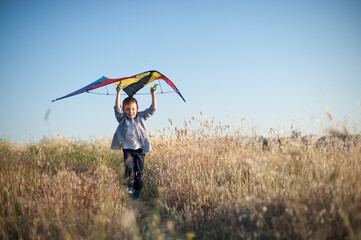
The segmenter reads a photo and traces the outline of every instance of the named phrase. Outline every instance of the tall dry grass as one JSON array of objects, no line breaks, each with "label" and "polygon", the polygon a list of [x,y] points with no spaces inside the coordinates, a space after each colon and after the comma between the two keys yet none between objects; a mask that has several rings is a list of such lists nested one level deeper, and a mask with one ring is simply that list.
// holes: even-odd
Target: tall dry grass
[{"label": "tall dry grass", "polygon": [[150,180],[160,186],[159,196],[163,207],[185,231],[195,231],[201,238],[214,239],[357,239],[361,238],[361,140],[359,136],[350,136],[342,138],[329,136],[316,143],[315,139],[295,138],[269,139],[267,147],[263,139],[244,137],[236,134],[242,132],[212,121],[194,119],[190,121],[185,121],[183,128],[175,128],[171,137],[163,136],[153,140],[154,149],[147,163],[147,172]]},{"label": "tall dry grass", "polygon": [[[126,195],[123,177],[123,163],[121,151],[110,151],[110,140],[85,142],[73,140],[56,139],[22,146],[0,140],[0,238],[9,239],[173,239],[190,238],[213,239],[361,239],[361,140],[359,136],[328,136],[321,139],[283,138],[264,139],[244,136],[244,129],[237,129],[209,120],[191,119],[184,122],[183,128],[171,126],[150,139],[154,150],[147,154],[144,173],[145,183],[141,199],[136,204]],[[139,217],[135,210],[142,212]],[[248,135],[255,134],[251,130]]]},{"label": "tall dry grass", "polygon": [[0,141],[0,239],[7,239],[134,239],[138,234],[134,213],[127,209],[127,195],[121,190],[118,173],[121,169],[120,158],[108,150],[109,146],[99,142],[84,142],[71,140],[59,139],[22,146],[15,145],[5,141]]}]

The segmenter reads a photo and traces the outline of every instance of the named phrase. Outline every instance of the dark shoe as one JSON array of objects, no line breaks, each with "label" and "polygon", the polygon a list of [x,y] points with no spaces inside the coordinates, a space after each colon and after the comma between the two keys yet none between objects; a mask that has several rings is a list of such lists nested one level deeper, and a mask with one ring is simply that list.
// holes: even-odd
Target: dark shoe
[{"label": "dark shoe", "polygon": [[132,197],[134,199],[138,199],[141,193],[141,190],[135,190]]}]

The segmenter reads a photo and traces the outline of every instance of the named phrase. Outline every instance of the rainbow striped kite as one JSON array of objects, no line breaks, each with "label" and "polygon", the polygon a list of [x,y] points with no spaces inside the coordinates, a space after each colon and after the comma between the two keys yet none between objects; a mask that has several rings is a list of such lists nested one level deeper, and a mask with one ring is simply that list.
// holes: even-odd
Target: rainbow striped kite
[{"label": "rainbow striped kite", "polygon": [[117,85],[122,81],[122,89],[128,96],[132,96],[138,91],[145,86],[153,81],[158,80],[164,80],[183,100],[185,103],[185,100],[175,85],[165,76],[159,72],[154,70],[145,72],[130,77],[111,79],[106,77],[102,77],[96,81],[80,89],[62,97],[52,100],[52,102],[69,97],[96,89],[107,85],[113,83]]}]

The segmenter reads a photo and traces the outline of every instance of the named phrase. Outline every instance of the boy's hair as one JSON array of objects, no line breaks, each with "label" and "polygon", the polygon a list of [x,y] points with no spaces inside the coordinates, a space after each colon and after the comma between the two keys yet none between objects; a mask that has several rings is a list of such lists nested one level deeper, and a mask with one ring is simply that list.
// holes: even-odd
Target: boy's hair
[{"label": "boy's hair", "polygon": [[135,103],[138,109],[138,104],[136,99],[132,97],[128,97],[124,99],[123,102],[123,107],[126,107],[124,106],[132,103]]}]

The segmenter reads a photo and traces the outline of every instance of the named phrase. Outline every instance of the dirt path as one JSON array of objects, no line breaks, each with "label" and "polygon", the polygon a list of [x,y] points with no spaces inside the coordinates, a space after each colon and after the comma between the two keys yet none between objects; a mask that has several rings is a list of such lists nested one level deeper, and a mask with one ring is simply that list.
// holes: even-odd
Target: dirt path
[{"label": "dirt path", "polygon": [[184,234],[182,234],[176,231],[173,221],[167,219],[159,214],[155,205],[152,201],[144,201],[141,196],[140,198],[136,200],[130,199],[131,202],[130,205],[131,210],[135,213],[137,223],[141,239],[165,239],[169,240],[178,239],[186,239]]}]

